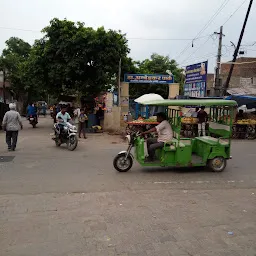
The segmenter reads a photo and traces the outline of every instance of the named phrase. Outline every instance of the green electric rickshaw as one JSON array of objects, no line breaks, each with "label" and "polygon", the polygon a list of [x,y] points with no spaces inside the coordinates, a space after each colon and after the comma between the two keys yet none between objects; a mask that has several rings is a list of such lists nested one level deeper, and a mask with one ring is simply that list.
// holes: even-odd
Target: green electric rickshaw
[{"label": "green electric rickshaw", "polygon": [[[138,132],[132,132],[127,136],[129,145],[127,151],[121,151],[114,159],[113,164],[116,170],[120,172],[126,172],[132,168],[134,157],[141,166],[162,167],[185,167],[208,166],[212,171],[219,172],[223,171],[227,165],[227,160],[232,158],[230,154],[231,148],[232,125],[234,118],[234,111],[237,105],[236,101],[230,100],[215,99],[217,100],[208,99],[198,100],[192,99],[190,100],[161,100],[145,102],[144,105],[159,106],[165,106],[168,119],[167,119],[171,125],[174,135],[172,140],[164,144],[164,148],[156,150],[156,161],[152,162],[145,161],[145,139],[141,137]],[[200,134],[193,138],[187,138],[181,135],[182,122],[181,111],[186,108],[200,107],[201,106],[205,106],[208,113],[208,119],[206,136],[200,136]],[[135,148],[134,152],[134,156],[131,151],[133,147]]]}]

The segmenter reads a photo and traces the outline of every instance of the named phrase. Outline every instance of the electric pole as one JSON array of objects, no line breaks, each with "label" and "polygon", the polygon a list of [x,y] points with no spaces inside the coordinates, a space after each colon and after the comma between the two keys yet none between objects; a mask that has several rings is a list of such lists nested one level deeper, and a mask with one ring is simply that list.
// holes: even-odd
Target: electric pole
[{"label": "electric pole", "polygon": [[245,29],[250,12],[253,1],[254,0],[250,0],[250,2],[248,8],[243,25],[238,42],[238,43],[235,50],[233,57],[232,63],[230,69],[227,79],[224,85],[223,92],[224,95],[226,95],[227,88],[228,88],[231,77],[233,72],[234,66],[234,64],[236,61],[239,50],[243,37]]},{"label": "electric pole", "polygon": [[6,89],[5,85],[6,81],[6,72],[4,68],[3,71],[3,103],[6,104],[6,95],[5,92],[6,94]]},{"label": "electric pole", "polygon": [[219,35],[219,44],[218,49],[217,62],[215,72],[215,79],[214,92],[214,96],[220,96],[221,87],[222,87],[221,83],[220,74],[221,65],[222,47],[222,39],[224,35],[223,34],[223,26],[220,27],[220,32],[214,32],[214,34]]},{"label": "electric pole", "polygon": [[120,108],[121,104],[121,67],[122,61],[121,63],[121,59],[120,57],[119,63],[118,78],[118,105]]}]

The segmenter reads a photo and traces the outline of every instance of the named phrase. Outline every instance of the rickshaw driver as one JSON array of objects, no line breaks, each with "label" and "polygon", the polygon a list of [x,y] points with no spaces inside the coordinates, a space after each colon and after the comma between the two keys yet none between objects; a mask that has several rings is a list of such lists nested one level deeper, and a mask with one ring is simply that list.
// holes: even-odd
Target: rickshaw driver
[{"label": "rickshaw driver", "polygon": [[144,161],[150,162],[154,161],[155,153],[156,149],[164,148],[163,147],[166,142],[170,142],[173,138],[173,131],[171,126],[167,120],[166,121],[166,117],[165,113],[162,112],[157,114],[157,121],[159,124],[155,127],[145,132],[141,133],[141,135],[143,135],[151,133],[156,133],[158,134],[158,138],[148,138],[147,141],[148,158]]}]

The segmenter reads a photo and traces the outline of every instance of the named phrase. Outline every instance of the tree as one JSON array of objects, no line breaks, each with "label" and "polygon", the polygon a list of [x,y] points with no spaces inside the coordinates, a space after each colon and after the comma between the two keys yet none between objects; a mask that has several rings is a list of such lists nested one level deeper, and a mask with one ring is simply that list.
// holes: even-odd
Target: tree
[{"label": "tree", "polygon": [[30,60],[30,71],[40,84],[53,94],[58,95],[64,92],[73,92],[80,91],[87,95],[93,96],[102,91],[106,90],[108,85],[112,83],[113,77],[117,77],[119,66],[119,60],[122,59],[122,63],[126,64],[128,62],[127,55],[129,51],[127,39],[120,31],[106,30],[102,27],[95,30],[90,27],[85,27],[83,23],[79,22],[75,23],[71,21],[65,20],[53,19],[48,27],[43,29],[45,36],[40,40],[36,41],[33,47]]},{"label": "tree", "polygon": [[[141,62],[137,62],[138,69],[138,73],[145,74],[166,74],[166,70],[170,70],[174,76],[174,81],[178,83],[183,84],[184,80],[183,70],[178,67],[178,65],[175,60],[171,59],[167,56],[162,56],[158,54],[154,53],[155,54],[152,54],[150,59],[145,59],[145,60]],[[131,86],[130,91],[131,97],[135,98],[140,96],[143,94],[149,93],[151,92],[159,94],[165,98],[169,97],[168,96],[168,92],[169,88],[168,87],[164,85],[152,84],[135,84]]]},{"label": "tree", "polygon": [[2,70],[5,69],[7,74],[7,78],[11,84],[11,88],[14,93],[14,95],[17,100],[25,94],[28,88],[26,83],[26,79],[24,77],[24,67],[28,58],[30,53],[31,47],[28,43],[16,37],[11,37],[10,39],[6,41],[6,48],[4,49],[0,58],[0,67]]}]

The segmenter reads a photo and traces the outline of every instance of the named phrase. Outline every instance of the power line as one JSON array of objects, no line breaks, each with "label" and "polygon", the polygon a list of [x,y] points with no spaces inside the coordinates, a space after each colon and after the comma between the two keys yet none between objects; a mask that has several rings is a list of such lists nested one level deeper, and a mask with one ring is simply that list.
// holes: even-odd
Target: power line
[{"label": "power line", "polygon": [[[191,41],[195,39],[190,38],[186,38],[188,39],[184,38],[129,38],[129,37],[126,39],[133,40],[150,40],[155,41],[153,40],[158,41]],[[195,40],[208,37],[210,35],[207,35],[199,37]]]},{"label": "power line", "polygon": [[230,62],[220,63],[223,64],[227,64],[238,65],[242,65],[247,64],[256,63],[256,61],[250,61],[248,62],[238,62],[240,63],[236,62]]},{"label": "power line", "polygon": [[205,45],[211,38],[210,35],[207,40],[202,44],[193,52],[184,60],[182,61],[180,65],[184,64],[189,58],[193,55],[200,49],[201,49],[201,47]]},{"label": "power line", "polygon": [[[224,26],[235,14],[245,3],[245,2],[249,0],[244,0],[235,10],[224,23],[222,26]],[[204,43],[197,48],[193,53],[189,55],[190,56],[181,63],[183,64],[185,62],[194,54],[204,45],[208,42],[210,38],[208,38],[205,43]],[[223,7],[222,9],[226,6],[228,2],[224,3],[222,5]],[[223,5],[224,4],[224,7]]]},{"label": "power line", "polygon": [[[196,39],[190,38],[151,38],[135,37],[131,37],[126,39],[133,40],[141,40],[164,41],[189,41],[194,40]],[[0,25],[0,29],[9,30],[22,31],[27,32],[31,32],[42,33],[42,32],[38,30],[24,29],[20,28],[6,27],[1,27]],[[210,36],[208,35],[204,35],[206,36],[197,37],[196,40],[198,39],[204,38]]]},{"label": "power line", "polygon": [[222,26],[224,26],[233,16],[245,3],[247,0],[244,0],[241,4],[230,16],[223,24]]},{"label": "power line", "polygon": [[[195,37],[194,40],[204,32],[218,15],[221,11],[227,4],[230,0],[224,0],[224,1],[218,9],[206,24],[199,32]],[[190,44],[187,44],[187,45],[180,53],[175,59],[177,59],[181,57],[190,46]]]},{"label": "power line", "polygon": [[23,31],[28,32],[36,32],[39,33],[37,32],[41,33],[41,31],[35,30],[25,29],[17,28],[3,27],[1,25],[0,29],[9,30]]}]

